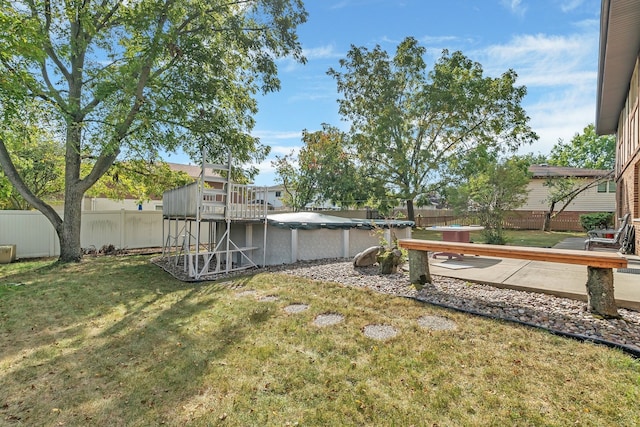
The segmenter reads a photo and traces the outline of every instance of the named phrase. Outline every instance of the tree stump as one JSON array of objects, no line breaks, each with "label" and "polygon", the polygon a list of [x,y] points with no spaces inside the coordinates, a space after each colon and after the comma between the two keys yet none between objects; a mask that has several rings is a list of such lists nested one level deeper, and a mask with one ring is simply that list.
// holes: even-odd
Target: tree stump
[{"label": "tree stump", "polygon": [[410,280],[411,284],[417,284],[422,286],[428,283],[432,283],[429,268],[429,254],[425,251],[409,250],[408,253]]},{"label": "tree stump", "polygon": [[378,255],[377,260],[379,264],[379,268],[380,274],[391,274],[397,272],[397,268],[401,261],[402,254],[400,250],[396,248],[391,249],[383,252]]},{"label": "tree stump", "polygon": [[613,271],[611,268],[601,268],[588,266],[588,277],[586,285],[588,298],[587,305],[588,311],[606,318],[619,318],[620,316],[617,310],[614,294]]}]

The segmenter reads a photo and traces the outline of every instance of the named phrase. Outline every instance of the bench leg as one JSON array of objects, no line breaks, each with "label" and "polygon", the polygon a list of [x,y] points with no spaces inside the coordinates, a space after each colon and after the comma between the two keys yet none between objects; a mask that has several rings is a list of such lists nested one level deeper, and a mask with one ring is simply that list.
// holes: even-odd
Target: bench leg
[{"label": "bench leg", "polygon": [[429,270],[429,262],[428,251],[409,250],[408,252],[409,268],[410,280],[412,284],[417,284],[424,285],[428,283],[431,285],[432,281]]},{"label": "bench leg", "polygon": [[619,318],[620,316],[617,310],[614,294],[613,271],[611,268],[601,268],[588,266],[588,277],[586,285],[588,298],[587,305],[588,311],[606,318]]}]

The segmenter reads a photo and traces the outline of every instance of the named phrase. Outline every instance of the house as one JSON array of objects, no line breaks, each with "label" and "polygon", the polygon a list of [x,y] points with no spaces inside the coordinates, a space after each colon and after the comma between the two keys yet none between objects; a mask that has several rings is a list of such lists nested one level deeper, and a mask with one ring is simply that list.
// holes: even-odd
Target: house
[{"label": "house", "polygon": [[[548,200],[550,188],[545,184],[549,178],[575,178],[581,180],[586,184],[610,175],[611,171],[568,167],[552,166],[544,164],[530,166],[531,179],[528,185],[528,197],[526,203],[516,210],[523,211],[548,211],[550,204]],[[592,212],[613,212],[615,208],[615,183],[611,180],[605,180],[599,184],[580,193],[575,199],[570,202],[565,211],[575,213],[571,216]],[[556,210],[562,207],[556,206]]]},{"label": "house", "polygon": [[636,0],[602,0],[601,9],[600,40],[595,131],[600,135],[616,134],[616,162],[615,166],[616,198],[616,213],[619,218],[630,212],[636,237],[635,254],[640,254],[640,116],[639,112],[640,72],[640,2]]}]

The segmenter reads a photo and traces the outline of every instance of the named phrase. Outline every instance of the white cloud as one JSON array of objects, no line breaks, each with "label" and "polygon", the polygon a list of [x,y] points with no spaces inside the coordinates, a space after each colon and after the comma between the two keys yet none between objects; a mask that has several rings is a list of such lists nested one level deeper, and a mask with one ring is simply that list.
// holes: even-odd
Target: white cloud
[{"label": "white cloud", "polygon": [[559,92],[554,95],[547,95],[536,101],[523,105],[531,119],[530,124],[540,138],[538,142],[532,146],[522,148],[520,152],[535,152],[548,153],[560,138],[568,143],[576,133],[580,133],[587,125],[595,121],[595,107],[596,95],[595,86],[575,86]]},{"label": "white cloud", "polygon": [[519,16],[524,16],[527,10],[526,6],[522,4],[522,0],[501,0],[502,5],[507,8],[513,13]]},{"label": "white cloud", "polygon": [[565,13],[570,12],[581,6],[584,2],[584,0],[563,0],[560,5],[560,9]]},{"label": "white cloud", "polygon": [[522,147],[520,152],[539,152],[547,154],[560,138],[569,142],[576,132],[581,132],[586,125],[594,121],[597,78],[597,61],[598,37],[597,26],[582,25],[582,32],[565,35],[551,35],[541,34],[516,36],[507,43],[499,45],[493,45],[475,53],[489,75],[498,75],[510,68],[515,70],[519,76],[516,84],[527,86],[528,94],[523,101],[523,106],[530,117],[530,125],[540,138],[533,146]]},{"label": "white cloud", "polygon": [[274,140],[295,139],[300,140],[302,136],[302,131],[283,131],[261,130],[256,131],[252,131],[252,135],[261,139],[264,144],[264,140]]},{"label": "white cloud", "polygon": [[565,36],[557,36],[541,34],[535,35],[524,35],[515,37],[507,44],[490,46],[478,54],[486,59],[480,61],[487,65],[487,71],[491,74],[498,74],[509,68],[515,69],[519,76],[519,83],[531,86],[580,85],[595,82],[597,75],[597,68],[596,64],[598,43],[597,32],[587,32]]},{"label": "white cloud", "polygon": [[309,60],[318,59],[323,59],[342,58],[343,54],[335,50],[335,45],[329,45],[321,46],[313,48],[303,49],[303,53],[305,57]]}]

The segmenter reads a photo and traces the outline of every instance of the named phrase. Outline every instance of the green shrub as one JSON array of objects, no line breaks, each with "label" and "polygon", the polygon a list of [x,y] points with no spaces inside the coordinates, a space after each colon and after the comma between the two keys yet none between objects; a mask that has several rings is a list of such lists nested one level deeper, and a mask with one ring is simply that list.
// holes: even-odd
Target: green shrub
[{"label": "green shrub", "polygon": [[613,221],[614,217],[613,213],[607,212],[599,212],[597,213],[583,214],[579,216],[580,223],[584,230],[587,231],[600,228],[611,228],[613,225]]}]

